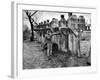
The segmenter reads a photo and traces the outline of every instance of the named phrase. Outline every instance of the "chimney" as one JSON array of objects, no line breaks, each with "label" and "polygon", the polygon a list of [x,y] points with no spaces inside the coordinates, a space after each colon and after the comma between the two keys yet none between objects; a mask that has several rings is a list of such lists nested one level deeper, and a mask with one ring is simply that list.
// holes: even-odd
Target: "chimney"
[{"label": "chimney", "polygon": [[64,15],[61,15],[61,18],[64,18]]},{"label": "chimney", "polygon": [[72,15],[72,12],[68,12],[68,17],[69,19]]}]

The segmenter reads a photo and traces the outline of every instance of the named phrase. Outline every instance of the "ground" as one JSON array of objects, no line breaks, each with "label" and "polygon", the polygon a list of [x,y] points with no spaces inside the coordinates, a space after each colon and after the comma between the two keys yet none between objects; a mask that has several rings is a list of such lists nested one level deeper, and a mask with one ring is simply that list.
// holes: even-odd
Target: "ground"
[{"label": "ground", "polygon": [[73,67],[80,66],[89,66],[91,65],[89,61],[88,63],[88,59],[90,58],[86,57],[80,58],[75,55],[73,55],[70,51],[68,52],[63,52],[59,51],[53,52],[53,55],[48,58],[45,53],[46,52],[42,51],[42,49],[41,44],[36,42],[24,41],[23,46],[23,69],[30,69],[45,68],[52,68],[67,67],[71,67],[75,66]]}]

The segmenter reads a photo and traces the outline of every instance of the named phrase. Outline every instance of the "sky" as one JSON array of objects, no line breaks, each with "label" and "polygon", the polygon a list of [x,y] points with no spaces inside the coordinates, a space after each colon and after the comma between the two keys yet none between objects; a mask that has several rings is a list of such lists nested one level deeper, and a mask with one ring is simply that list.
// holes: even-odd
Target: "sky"
[{"label": "sky", "polygon": [[[34,15],[31,17],[34,18],[34,19],[37,23],[42,22],[43,22],[48,19],[50,20],[48,21],[51,21],[53,17],[54,18],[58,18],[56,19],[60,20],[60,15],[64,15],[66,20],[68,19],[68,13],[55,12],[45,11],[39,11]],[[75,14],[78,18],[80,15],[84,16],[86,23],[90,24],[91,22],[90,23],[91,19],[91,14],[87,13],[83,14],[85,13],[73,13],[74,16]],[[24,20],[23,18],[24,22],[23,20],[24,24],[25,25],[27,25],[30,29],[30,24],[28,20],[29,19],[26,19],[27,16],[26,15],[24,11],[23,10],[23,14]],[[34,11],[29,11],[32,13],[34,13]]]}]

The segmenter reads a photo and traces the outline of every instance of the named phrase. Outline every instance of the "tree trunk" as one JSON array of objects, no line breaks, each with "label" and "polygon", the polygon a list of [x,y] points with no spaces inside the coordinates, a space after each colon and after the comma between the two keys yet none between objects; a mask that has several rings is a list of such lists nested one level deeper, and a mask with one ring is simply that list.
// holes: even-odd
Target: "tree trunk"
[{"label": "tree trunk", "polygon": [[34,30],[33,25],[32,23],[31,28],[32,34],[31,32],[32,35],[30,40],[33,41],[34,41]]},{"label": "tree trunk", "polygon": [[34,32],[33,23],[31,21],[31,17],[29,17],[29,21],[31,26],[31,33],[32,31],[30,41],[34,41]]}]

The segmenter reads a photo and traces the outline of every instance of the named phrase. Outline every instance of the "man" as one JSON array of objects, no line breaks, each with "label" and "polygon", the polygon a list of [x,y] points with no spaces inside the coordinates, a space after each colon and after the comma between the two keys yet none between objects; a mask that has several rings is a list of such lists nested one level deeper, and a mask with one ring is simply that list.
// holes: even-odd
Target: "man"
[{"label": "man", "polygon": [[47,56],[50,57],[48,56],[52,55],[52,32],[49,30],[48,30],[46,35],[45,36],[45,41],[47,44]]}]

